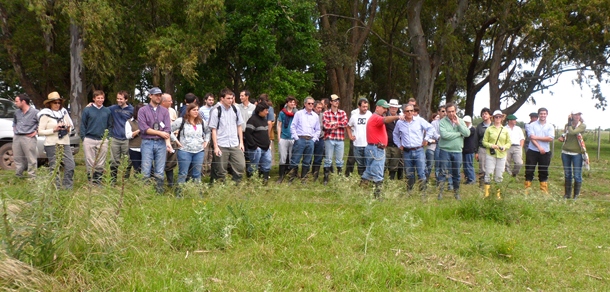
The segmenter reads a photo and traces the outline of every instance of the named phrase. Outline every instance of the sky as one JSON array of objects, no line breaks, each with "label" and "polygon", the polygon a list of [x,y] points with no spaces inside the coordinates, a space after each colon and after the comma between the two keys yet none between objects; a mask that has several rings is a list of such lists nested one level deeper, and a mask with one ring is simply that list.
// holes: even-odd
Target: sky
[{"label": "sky", "polygon": [[[578,85],[573,85],[572,82],[576,76],[575,74],[563,74],[556,85],[547,90],[543,93],[535,93],[533,96],[536,101],[535,105],[530,102],[525,103],[515,114],[518,121],[529,122],[529,114],[533,112],[537,112],[538,108],[543,107],[547,108],[549,112],[547,120],[558,128],[562,128],[567,122],[568,116],[574,108],[582,112],[582,117],[588,129],[596,129],[600,127],[603,129],[610,128],[610,107],[604,111],[600,109],[595,108],[596,101],[591,98],[591,90],[586,86],[581,89]],[[484,107],[489,107],[489,89],[487,86],[480,91],[475,100],[474,111],[475,116],[479,116],[480,110]],[[610,98],[610,85],[604,83],[601,88],[604,95]],[[501,110],[507,106],[503,104]]]}]

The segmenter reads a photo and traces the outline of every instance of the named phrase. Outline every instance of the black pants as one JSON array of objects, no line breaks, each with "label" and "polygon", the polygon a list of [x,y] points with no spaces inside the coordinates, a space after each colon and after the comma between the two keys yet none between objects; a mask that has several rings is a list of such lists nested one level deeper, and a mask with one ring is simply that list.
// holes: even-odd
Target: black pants
[{"label": "black pants", "polygon": [[539,152],[528,149],[526,152],[525,175],[525,181],[533,181],[536,165],[538,165],[538,177],[540,182],[546,182],[548,179],[548,168],[550,164],[551,160],[551,152],[549,152],[542,154]]}]

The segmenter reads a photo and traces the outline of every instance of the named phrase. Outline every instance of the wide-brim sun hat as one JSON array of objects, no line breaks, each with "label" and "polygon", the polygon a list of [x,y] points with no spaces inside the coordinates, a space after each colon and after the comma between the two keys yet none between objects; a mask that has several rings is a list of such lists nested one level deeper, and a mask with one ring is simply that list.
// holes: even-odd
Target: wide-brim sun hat
[{"label": "wide-brim sun hat", "polygon": [[63,104],[64,100],[59,94],[59,93],[54,91],[49,94],[48,95],[47,99],[43,102],[45,105],[49,103],[49,102],[58,101],[58,100],[62,102]]}]

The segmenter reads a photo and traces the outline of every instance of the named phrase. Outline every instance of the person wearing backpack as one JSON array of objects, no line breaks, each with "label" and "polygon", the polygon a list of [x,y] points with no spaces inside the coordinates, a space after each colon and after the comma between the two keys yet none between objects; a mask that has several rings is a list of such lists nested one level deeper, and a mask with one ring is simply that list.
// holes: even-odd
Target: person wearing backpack
[{"label": "person wearing backpack", "polygon": [[235,96],[231,90],[225,88],[220,93],[219,105],[213,108],[210,113],[210,120],[208,125],[211,130],[211,136],[214,151],[210,184],[213,184],[215,180],[224,180],[227,174],[227,168],[231,166],[233,179],[236,182],[240,182],[245,171],[245,163],[243,137],[242,124],[244,123],[241,115],[233,103]]},{"label": "person wearing backpack", "polygon": [[178,184],[182,184],[186,182],[187,177],[190,173],[190,178],[196,183],[201,183],[201,172],[204,156],[204,150],[210,136],[206,137],[206,132],[210,132],[204,125],[204,123],[198,112],[199,108],[196,103],[189,103],[186,109],[184,116],[178,119],[172,123],[172,131],[178,131],[176,136],[182,147],[177,150],[178,166]]}]

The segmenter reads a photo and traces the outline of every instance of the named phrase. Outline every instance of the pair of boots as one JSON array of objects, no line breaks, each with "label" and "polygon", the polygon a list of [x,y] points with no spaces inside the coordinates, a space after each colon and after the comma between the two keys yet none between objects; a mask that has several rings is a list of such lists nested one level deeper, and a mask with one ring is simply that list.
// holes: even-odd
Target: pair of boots
[{"label": "pair of boots", "polygon": [[565,180],[564,185],[564,199],[570,199],[572,194],[572,186],[574,191],[573,195],[573,199],[577,199],[577,198],[580,194],[580,193],[582,182],[574,182],[574,184],[572,184],[572,180]]},{"label": "pair of boots", "polygon": [[[490,190],[491,186],[490,184],[485,184],[484,189],[485,187],[485,193],[484,198],[488,198],[490,194]],[[497,198],[497,199],[501,199],[501,190],[498,186],[496,194]]]},{"label": "pair of boots", "polygon": [[395,171],[389,171],[389,178],[392,180],[396,180],[394,179],[401,180],[403,177],[403,170],[404,169],[400,168]]},{"label": "pair of boots", "polygon": [[[437,186],[439,186],[439,193],[437,197],[438,200],[442,200],[443,191],[444,187],[444,182],[437,182]],[[461,200],[461,198],[459,192],[459,188],[452,188],[447,190],[452,190],[454,193],[454,198],[459,201]],[[452,184],[448,185],[451,186],[451,185]]]},{"label": "pair of boots", "polygon": [[[540,182],[540,190],[545,194],[549,194],[548,191],[548,182]],[[525,193],[528,194],[531,187],[532,183],[531,181],[525,181],[524,183],[525,189]]]},{"label": "pair of boots", "polygon": [[282,183],[284,179],[288,169],[288,165],[284,164],[280,164],[279,167],[279,177],[277,181],[278,184],[280,184]]},{"label": "pair of boots", "polygon": [[[333,171],[332,165],[331,167],[324,167],[324,177],[323,184],[326,185],[328,184],[330,175]],[[341,174],[342,172],[342,167],[337,167],[337,174]]]},{"label": "pair of boots", "polygon": [[[288,171],[289,183],[292,183],[296,178],[298,174],[298,167],[291,169]],[[307,179],[307,175],[309,170],[308,168],[302,167],[301,174],[301,178],[302,184],[305,184]]]}]

